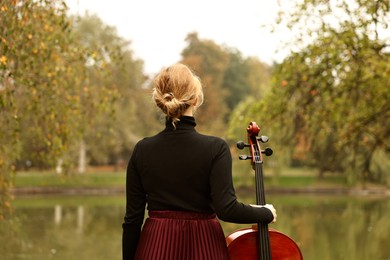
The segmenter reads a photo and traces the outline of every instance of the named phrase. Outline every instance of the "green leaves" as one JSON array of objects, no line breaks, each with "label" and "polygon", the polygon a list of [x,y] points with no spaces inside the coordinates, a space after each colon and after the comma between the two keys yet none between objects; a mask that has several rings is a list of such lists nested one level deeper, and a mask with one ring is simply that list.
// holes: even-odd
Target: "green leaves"
[{"label": "green leaves", "polygon": [[[210,134],[219,135],[224,135],[226,132],[226,124],[230,120],[232,110],[239,106],[240,102],[244,102],[249,96],[254,99],[258,99],[262,97],[269,87],[270,75],[270,68],[256,58],[252,57],[244,58],[239,51],[225,46],[220,46],[210,40],[203,40],[199,39],[196,33],[192,33],[187,36],[188,46],[182,51],[182,62],[187,64],[194,69],[196,73],[201,79],[204,87],[205,95],[205,103],[200,107],[199,112],[196,116],[201,130]],[[237,127],[231,124],[231,127]]]},{"label": "green leaves", "polygon": [[[361,1],[352,6],[345,1],[305,1],[296,12],[291,14],[290,26],[297,28],[303,21],[319,19],[315,14],[321,12],[329,14],[316,21],[322,26],[309,26],[309,28],[301,28],[298,35],[304,35],[311,32],[316,32],[318,37],[304,47],[299,52],[293,53],[274,69],[275,85],[266,105],[273,113],[267,118],[276,133],[283,133],[283,128],[290,127],[291,136],[282,139],[288,141],[292,148],[293,157],[304,148],[304,156],[298,156],[301,165],[313,163],[323,172],[327,170],[336,171],[353,171],[369,180],[378,175],[370,167],[372,160],[372,151],[389,151],[389,126],[383,123],[390,114],[389,99],[390,92],[389,69],[390,56],[383,48],[389,44],[389,39],[381,38],[381,28],[387,26],[383,23],[388,17],[388,1]],[[279,120],[285,125],[273,124]],[[297,41],[302,43],[302,39],[298,36]]]},{"label": "green leaves", "polygon": [[[142,64],[132,60],[126,41],[117,36],[112,28],[106,27],[91,30],[100,33],[99,38],[88,38],[75,32],[71,19],[67,17],[65,2],[58,0],[49,1],[37,0],[29,0],[23,1],[5,0],[0,2],[0,24],[2,31],[0,38],[0,134],[0,198],[0,220],[7,212],[3,206],[9,204],[11,180],[17,161],[22,167],[26,160],[32,161],[34,167],[52,167],[61,159],[67,165],[66,159],[73,160],[70,152],[83,136],[94,131],[95,122],[105,117],[110,119],[114,108],[113,102],[119,97],[118,85],[129,86],[128,82],[118,81],[115,74],[135,73],[132,84],[141,84],[144,79],[141,72]],[[127,71],[120,71],[119,62],[124,60],[130,65],[122,67]],[[124,59],[120,56],[128,55]]]}]

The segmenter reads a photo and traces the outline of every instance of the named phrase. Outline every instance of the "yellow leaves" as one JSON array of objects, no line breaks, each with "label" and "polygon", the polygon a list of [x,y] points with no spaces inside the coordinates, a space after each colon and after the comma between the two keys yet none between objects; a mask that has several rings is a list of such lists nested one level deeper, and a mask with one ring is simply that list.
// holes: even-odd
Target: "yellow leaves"
[{"label": "yellow leaves", "polygon": [[4,65],[8,64],[7,63],[7,57],[3,55],[3,56],[0,57],[0,63]]},{"label": "yellow leaves", "polygon": [[3,6],[0,8],[1,12],[4,12],[8,11],[8,7],[7,6]]},{"label": "yellow leaves", "polygon": [[10,201],[5,201],[3,204],[3,205],[6,209],[10,209],[11,208],[11,204]]},{"label": "yellow leaves", "polygon": [[45,24],[43,28],[45,30],[43,31],[49,32],[53,32],[54,31],[53,27],[48,25],[49,24]]},{"label": "yellow leaves", "polygon": [[55,130],[58,135],[62,133],[62,128],[63,128],[65,127],[58,122],[55,122]]},{"label": "yellow leaves", "polygon": [[71,101],[72,97],[69,93],[66,92],[65,95],[65,97],[67,101]]},{"label": "yellow leaves", "polygon": [[30,40],[33,38],[32,34],[28,34],[27,38]]},{"label": "yellow leaves", "polygon": [[106,62],[102,62],[100,65],[101,70],[102,69],[105,69],[107,67],[107,63]]}]

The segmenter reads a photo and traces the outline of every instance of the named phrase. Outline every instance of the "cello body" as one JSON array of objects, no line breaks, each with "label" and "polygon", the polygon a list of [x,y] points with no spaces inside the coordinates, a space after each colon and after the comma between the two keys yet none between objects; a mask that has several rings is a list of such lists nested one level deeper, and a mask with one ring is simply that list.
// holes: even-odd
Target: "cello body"
[{"label": "cello body", "polygon": [[[230,260],[249,260],[260,259],[258,251],[258,243],[257,238],[258,236],[257,231],[258,233],[257,227],[253,226],[252,228],[245,228],[237,230],[226,237],[226,241],[230,258]],[[276,230],[269,228],[269,237],[271,256],[272,260],[299,260],[303,259],[301,252],[298,246],[291,238],[284,234]]]},{"label": "cello body", "polygon": [[[301,252],[298,246],[292,239],[280,232],[269,228],[267,223],[258,223],[250,228],[239,229],[226,237],[226,241],[230,260],[299,260],[303,259]],[[255,122],[251,122],[247,128],[248,138],[248,144],[241,142],[237,142],[237,148],[242,149],[245,147],[249,147],[251,154],[250,156],[239,156],[241,160],[251,159],[252,166],[255,171],[256,197],[256,201],[257,205],[266,205],[264,189],[264,182],[262,166],[263,161],[262,154],[269,156],[274,152],[269,148],[262,150],[260,146],[259,141],[264,143],[268,141],[268,137],[264,136],[258,136],[260,129]]]}]

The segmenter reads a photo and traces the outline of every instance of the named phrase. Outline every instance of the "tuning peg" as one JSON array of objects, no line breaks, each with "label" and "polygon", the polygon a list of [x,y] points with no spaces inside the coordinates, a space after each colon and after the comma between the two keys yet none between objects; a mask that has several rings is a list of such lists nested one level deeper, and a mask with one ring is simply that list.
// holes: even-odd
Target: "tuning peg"
[{"label": "tuning peg", "polygon": [[245,147],[249,147],[250,145],[243,142],[244,141],[241,141],[237,142],[237,148],[240,149],[244,149]]},{"label": "tuning peg", "polygon": [[269,156],[273,154],[273,150],[270,148],[266,148],[266,149],[261,151],[261,153],[267,155],[265,156]]},{"label": "tuning peg", "polygon": [[242,160],[252,159],[252,156],[244,155],[239,155],[239,159]]},{"label": "tuning peg", "polygon": [[256,137],[257,139],[258,140],[262,142],[263,143],[265,143],[269,141],[269,137],[265,136],[259,136],[261,137]]}]

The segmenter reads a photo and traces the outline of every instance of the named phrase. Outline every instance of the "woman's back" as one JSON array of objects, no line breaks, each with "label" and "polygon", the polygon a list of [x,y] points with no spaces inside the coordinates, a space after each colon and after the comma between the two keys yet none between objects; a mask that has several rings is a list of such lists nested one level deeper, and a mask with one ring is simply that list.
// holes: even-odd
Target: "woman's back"
[{"label": "woman's back", "polygon": [[[218,188],[218,182],[214,183],[209,183],[219,178],[213,178],[212,174],[221,174],[220,178],[225,178],[224,175],[229,173],[228,166],[231,162],[231,158],[227,145],[222,139],[215,137],[203,135],[195,131],[195,120],[191,117],[183,117],[177,124],[176,129],[167,122],[167,128],[158,134],[140,141],[135,150],[136,166],[139,173],[145,191],[148,195],[148,210],[179,210],[199,212],[214,212],[211,195],[211,188]],[[223,160],[219,163],[226,166],[226,170],[218,169],[212,169],[213,163],[218,160]]]}]

